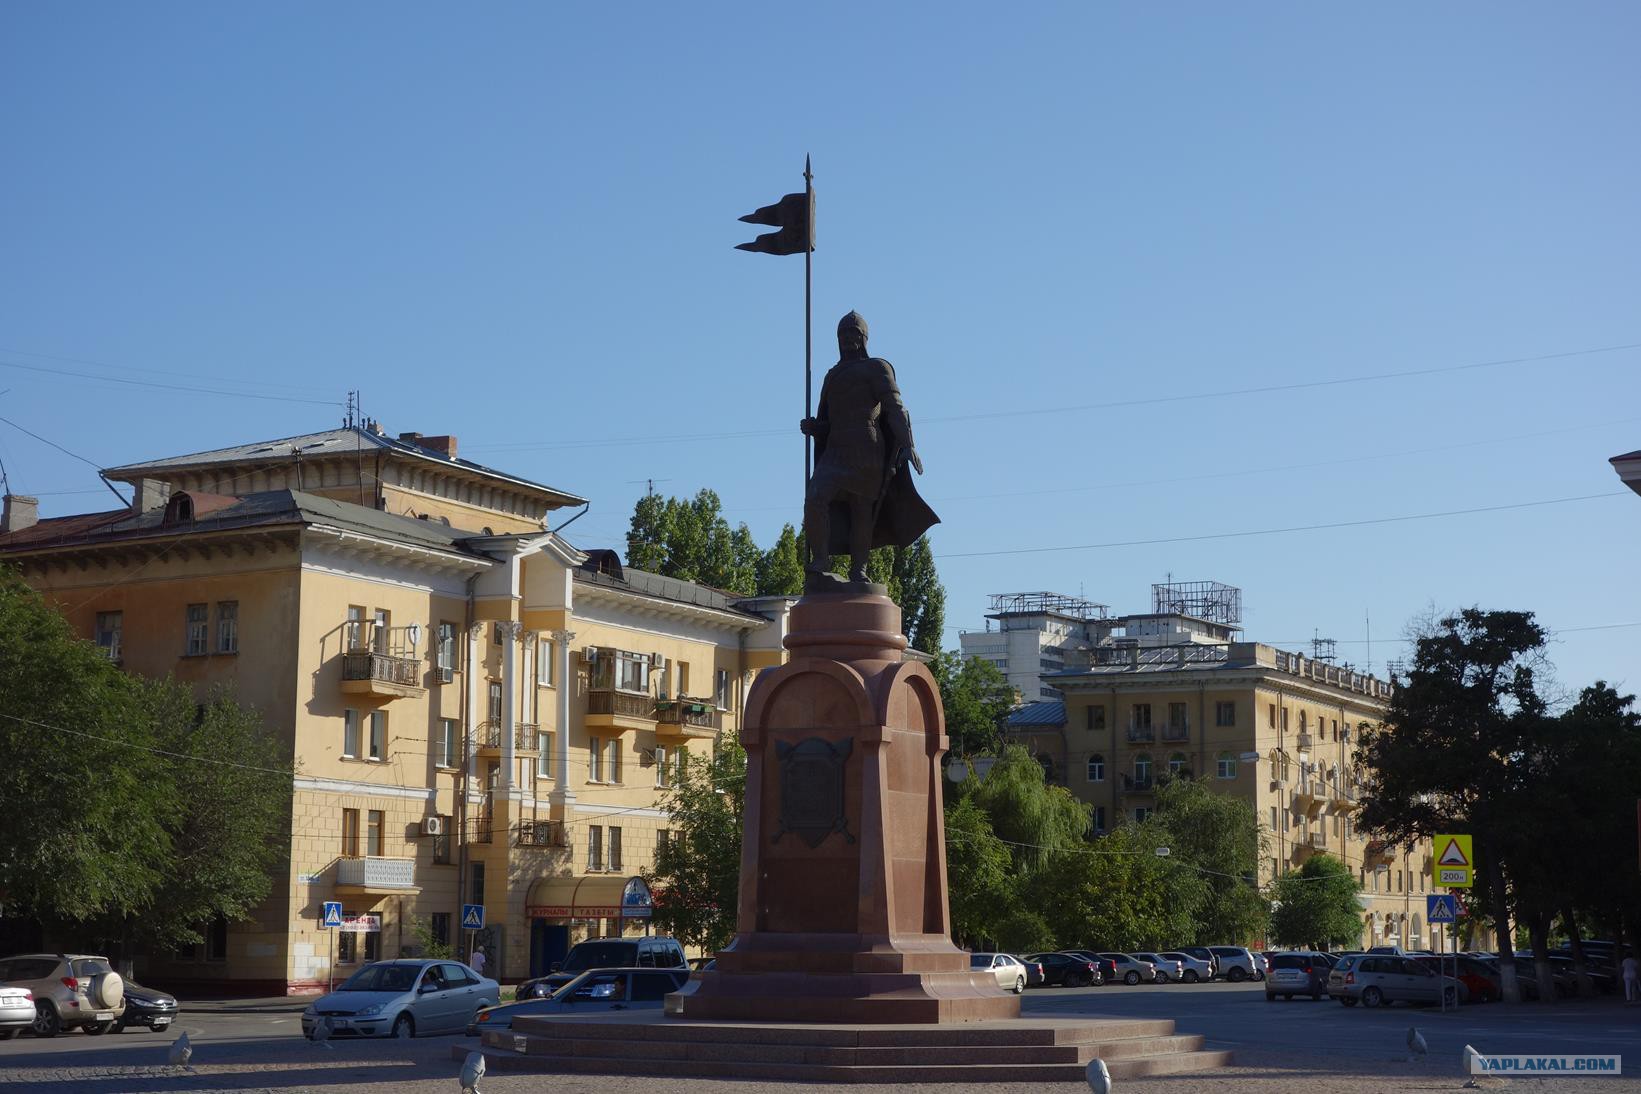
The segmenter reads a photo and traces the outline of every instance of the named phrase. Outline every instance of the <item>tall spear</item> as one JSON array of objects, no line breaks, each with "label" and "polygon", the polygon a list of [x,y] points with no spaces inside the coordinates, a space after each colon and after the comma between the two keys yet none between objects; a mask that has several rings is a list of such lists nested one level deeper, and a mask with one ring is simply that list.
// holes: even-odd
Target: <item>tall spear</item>
[{"label": "tall spear", "polygon": [[[806,155],[803,176],[806,184],[804,192],[785,195],[779,201],[738,219],[743,222],[777,227],[777,231],[760,235],[750,242],[737,245],[735,249],[778,255],[803,253],[805,257],[805,336],[805,419],[812,415],[812,256],[814,245],[815,201],[810,157]],[[806,494],[812,470],[812,439],[806,435],[804,485]]]}]

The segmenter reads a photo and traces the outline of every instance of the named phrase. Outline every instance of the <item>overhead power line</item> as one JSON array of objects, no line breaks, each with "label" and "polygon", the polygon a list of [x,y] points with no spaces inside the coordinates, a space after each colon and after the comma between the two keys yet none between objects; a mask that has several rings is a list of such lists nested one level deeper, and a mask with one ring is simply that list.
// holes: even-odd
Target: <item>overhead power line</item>
[{"label": "overhead power line", "polygon": [[119,373],[135,373],[203,380],[213,383],[262,388],[282,389],[286,391],[316,394],[326,389],[311,385],[287,384],[264,380],[241,380],[218,375],[150,368],[83,358],[51,354],[0,346],[0,354],[7,354],[113,370]]},{"label": "overhead power line", "polygon": [[11,361],[0,360],[0,367],[23,370],[51,375],[84,379],[139,387],[217,396],[328,406],[343,406],[342,401],[218,389],[117,377],[32,365]]},{"label": "overhead power line", "polygon": [[27,435],[70,457],[86,464],[96,470],[99,478],[122,504],[128,504],[128,500],[117,491],[112,484],[102,474],[102,469],[94,462],[61,446],[54,442],[8,419],[0,417],[0,422],[10,426]]},{"label": "overhead power line", "polygon": [[1396,523],[1537,507],[1624,496],[1630,496],[1628,491],[1613,491],[1604,493],[1435,512],[1261,529],[1047,547],[1030,547],[962,552],[940,553],[935,558],[942,559],[1049,553],[1240,538]]}]

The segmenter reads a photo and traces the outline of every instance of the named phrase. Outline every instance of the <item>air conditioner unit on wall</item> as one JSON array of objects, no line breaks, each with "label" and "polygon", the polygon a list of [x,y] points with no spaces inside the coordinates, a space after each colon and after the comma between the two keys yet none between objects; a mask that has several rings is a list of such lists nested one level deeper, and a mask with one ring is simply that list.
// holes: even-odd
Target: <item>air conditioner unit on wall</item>
[{"label": "air conditioner unit on wall", "polygon": [[421,831],[424,836],[439,836],[444,834],[443,818],[437,816],[431,816],[423,819],[421,823]]}]

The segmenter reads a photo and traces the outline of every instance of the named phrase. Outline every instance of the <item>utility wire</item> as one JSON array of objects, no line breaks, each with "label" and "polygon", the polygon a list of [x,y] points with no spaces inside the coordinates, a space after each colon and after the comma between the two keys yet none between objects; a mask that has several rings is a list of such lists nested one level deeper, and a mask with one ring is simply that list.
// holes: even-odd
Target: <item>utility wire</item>
[{"label": "utility wire", "polygon": [[310,385],[285,384],[259,380],[238,380],[225,377],[171,370],[157,369],[68,356],[49,354],[7,347],[0,347],[0,354],[13,354],[28,357],[115,370],[119,372],[133,372],[200,380],[249,387],[258,387],[280,389],[296,392],[315,393],[325,389]]},{"label": "utility wire", "polygon": [[234,391],[99,375],[0,360],[0,367],[16,369],[59,376],[70,377],[156,389],[218,396],[330,406],[340,406],[345,405],[339,401]]},{"label": "utility wire", "polygon": [[122,504],[129,504],[129,500],[122,496],[103,475],[102,470],[96,463],[67,449],[44,437],[8,419],[0,417],[0,421],[41,442],[58,451],[92,467],[97,471],[99,478]]},{"label": "utility wire", "polygon": [[1049,553],[1241,538],[1309,531],[1368,526],[1528,508],[1623,496],[1628,496],[1628,490],[1426,513],[1241,531],[1049,547],[1034,547],[943,553],[936,555],[937,559],[966,558]]}]

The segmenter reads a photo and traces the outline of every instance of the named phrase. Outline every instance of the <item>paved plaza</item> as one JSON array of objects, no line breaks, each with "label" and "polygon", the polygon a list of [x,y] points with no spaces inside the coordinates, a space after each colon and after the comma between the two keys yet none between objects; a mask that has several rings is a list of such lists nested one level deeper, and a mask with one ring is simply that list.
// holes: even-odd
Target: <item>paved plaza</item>
[{"label": "paved plaza", "polygon": [[[1231,1048],[1237,1064],[1214,1072],[1124,1081],[1119,1088],[1161,1094],[1226,1094],[1226,1083],[1248,1090],[1320,1094],[1460,1090],[1465,1079],[1458,1061],[1466,1042],[1483,1052],[1620,1053],[1633,1073],[1618,1078],[1482,1081],[1482,1087],[1523,1092],[1641,1090],[1641,1011],[1609,998],[1543,1007],[1478,1006],[1442,1014],[1432,1008],[1367,1010],[1305,1001],[1267,1003],[1260,985],[1215,984],[1057,989],[1027,993],[1023,1010],[1028,1016],[1173,1018],[1182,1032],[1203,1033],[1213,1048]],[[191,1069],[167,1066],[166,1050],[175,1036],[136,1031],[96,1038],[76,1033],[42,1041],[26,1035],[0,1044],[0,1088],[7,1094],[119,1094],[169,1091],[370,1094],[450,1094],[458,1089],[449,1046],[473,1040],[448,1036],[409,1041],[342,1041],[327,1049],[301,1040],[297,1010],[225,1009],[219,1003],[186,1009],[181,1023],[196,1047]],[[715,1094],[746,1094],[798,1088],[791,1083],[498,1073],[481,1084],[485,1094],[631,1094],[636,1090]],[[961,1089],[1020,1094],[1045,1090],[1040,1083],[976,1085],[934,1084],[917,1087],[919,1094],[953,1094]],[[1404,1041],[1408,1025],[1419,1025],[1431,1047],[1428,1060],[1409,1064]],[[845,1087],[888,1094],[890,1087]]]}]

